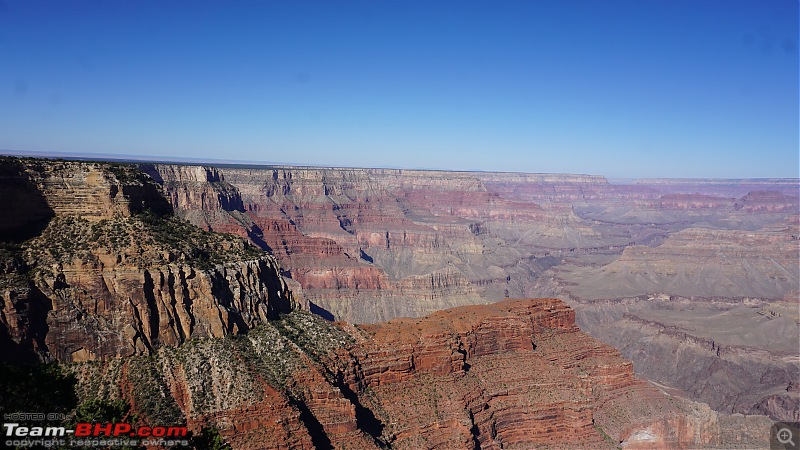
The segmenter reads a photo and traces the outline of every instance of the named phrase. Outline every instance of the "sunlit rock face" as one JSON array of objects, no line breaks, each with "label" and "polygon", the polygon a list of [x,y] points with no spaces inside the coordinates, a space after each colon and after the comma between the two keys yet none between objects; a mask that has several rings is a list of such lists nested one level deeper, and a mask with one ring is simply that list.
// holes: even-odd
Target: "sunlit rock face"
[{"label": "sunlit rock face", "polygon": [[[190,168],[195,177],[180,175],[181,166],[158,165],[145,170],[157,174],[168,193],[216,189],[219,206],[214,211],[207,202],[172,200],[179,215],[207,228],[246,236],[277,256],[296,294],[325,316],[360,323],[419,316],[450,307],[499,301],[506,297],[558,297],[576,307],[581,328],[621,349],[635,364],[636,372],[683,390],[723,411],[768,414],[777,419],[792,420],[791,406],[800,404],[800,396],[786,386],[800,375],[796,346],[800,317],[792,312],[800,295],[797,179],[745,180],[642,180],[616,185],[599,176],[287,167],[202,169]],[[684,350],[683,336],[714,343],[714,349]],[[758,361],[735,357],[724,349],[749,348]],[[230,196],[236,190],[242,206],[231,207]],[[638,327],[639,319],[659,324],[653,328]],[[674,334],[653,331],[680,329]],[[696,355],[680,361],[678,355]]]},{"label": "sunlit rock face", "polygon": [[[205,228],[245,235],[277,256],[287,275],[301,284],[305,298],[339,319],[357,322],[370,322],[404,316],[417,316],[452,306],[483,303],[525,293],[525,286],[511,281],[519,273],[533,274],[544,264],[529,261],[535,254],[546,255],[554,248],[601,244],[601,236],[581,221],[570,208],[551,202],[543,206],[533,202],[508,199],[487,187],[483,174],[375,169],[274,168],[270,169],[205,168],[205,175],[199,167],[158,165],[142,167],[162,184],[178,214]],[[499,181],[545,184],[558,191],[554,198],[573,198],[583,192],[605,189],[608,185],[603,177],[495,174]],[[511,248],[508,239],[542,242],[537,248]],[[242,206],[230,207],[232,194],[234,187]],[[219,199],[216,210],[208,207],[212,198]],[[615,236],[615,244],[627,242]]]},{"label": "sunlit rock face", "polygon": [[[490,305],[453,308],[421,318],[409,318],[368,325],[333,324],[299,310],[252,329],[246,336],[229,336],[224,339],[197,339],[176,348],[162,347],[149,358],[132,358],[104,364],[79,364],[74,366],[82,391],[123,398],[135,406],[138,416],[153,420],[154,410],[184,418],[193,430],[212,425],[237,449],[282,448],[292,445],[343,448],[529,448],[536,447],[577,448],[617,448],[620,442],[630,448],[728,448],[766,445],[770,420],[763,416],[728,416],[679,396],[670,395],[633,375],[632,364],[611,347],[593,339],[575,327],[574,311],[558,299],[520,299]],[[157,379],[161,396],[153,396],[152,379]]]},{"label": "sunlit rock face", "polygon": [[0,185],[10,209],[20,215],[3,223],[7,233],[2,255],[2,327],[3,353],[10,358],[80,361],[150,353],[162,345],[175,346],[193,337],[217,337],[244,332],[285,310],[300,307],[281,278],[276,260],[243,240],[202,231],[171,216],[171,208],[158,184],[132,166],[98,163],[61,162],[11,159],[3,162]]},{"label": "sunlit rock face", "polygon": [[[798,218],[789,193],[710,198],[640,186],[612,186],[599,177],[360,170],[306,169],[255,170],[172,166],[132,166],[8,159],[0,163],[0,188],[16,217],[2,219],[0,355],[4,361],[58,360],[77,377],[79,398],[124,399],[142,424],[185,423],[194,431],[213,426],[237,449],[302,447],[367,448],[654,448],[765,447],[770,418],[721,413],[686,397],[705,398],[717,410],[793,418],[797,388],[790,382],[796,363],[781,337],[796,331],[796,297],[791,289],[791,245],[796,245]],[[498,301],[517,292],[553,292],[577,306],[577,310],[555,297]],[[650,292],[678,275],[681,289],[709,290],[710,294]],[[633,364],[612,347],[583,333],[575,319],[636,358]],[[330,323],[309,310],[370,324]],[[748,390],[734,405],[720,387]],[[684,391],[646,382],[634,375],[634,370],[667,385],[679,385]],[[619,283],[618,291],[591,280],[598,276]],[[729,281],[722,292],[708,277]],[[761,281],[736,284],[741,276]],[[713,268],[697,276],[705,261]]]}]

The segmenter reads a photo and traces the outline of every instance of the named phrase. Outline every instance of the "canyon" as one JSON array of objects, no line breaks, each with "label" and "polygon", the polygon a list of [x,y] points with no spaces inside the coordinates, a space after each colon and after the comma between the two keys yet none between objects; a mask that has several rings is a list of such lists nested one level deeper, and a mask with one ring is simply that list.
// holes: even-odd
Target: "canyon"
[{"label": "canyon", "polygon": [[236,448],[575,448],[749,448],[767,445],[772,420],[800,421],[799,268],[798,180],[648,180],[616,185],[599,176],[329,168],[125,164],[4,158],[0,163],[0,192],[9,213],[0,218],[0,295],[0,358],[6,362],[56,361],[75,377],[78,398],[124,399],[145,423],[186,423],[193,432],[212,426]]},{"label": "canyon", "polygon": [[634,376],[632,366],[615,349],[589,337],[574,325],[574,311],[558,299],[526,299],[444,310],[419,319],[397,319],[383,323],[359,326],[327,322],[300,309],[241,335],[218,339],[200,338],[177,348],[163,347],[147,358],[135,357],[103,365],[76,365],[81,391],[127,400],[151,423],[184,417],[190,428],[213,424],[234,448],[464,448],[664,448],[748,448],[767,445],[770,420],[764,416],[725,415],[680,396],[673,396]]},{"label": "canyon", "polygon": [[[444,308],[490,303],[511,297],[558,297],[575,307],[580,328],[620,349],[643,377],[680,389],[722,411],[767,414],[777,420],[800,420],[800,396],[796,390],[800,376],[800,218],[798,179],[684,180],[655,179],[613,184],[601,176],[299,167],[211,167],[145,164],[140,167],[163,186],[177,215],[205,229],[229,232],[245,237],[277,256],[286,277],[296,281],[294,292],[325,318],[367,324],[399,317],[419,317]],[[662,370],[665,359],[673,370]],[[705,379],[720,379],[710,386]],[[708,342],[708,346],[687,343]]]}]

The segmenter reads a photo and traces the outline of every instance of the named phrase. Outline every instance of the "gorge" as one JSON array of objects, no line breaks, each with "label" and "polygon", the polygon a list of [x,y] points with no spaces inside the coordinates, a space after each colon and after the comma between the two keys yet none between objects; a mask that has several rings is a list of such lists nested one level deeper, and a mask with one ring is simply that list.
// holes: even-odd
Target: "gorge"
[{"label": "gorge", "polygon": [[7,213],[0,220],[3,244],[0,355],[5,362],[56,361],[75,377],[77,397],[123,399],[147,423],[185,422],[195,432],[206,426],[218,429],[234,448],[436,448],[569,448],[750,447],[766,443],[772,420],[800,421],[800,314],[798,308],[800,229],[797,180],[647,180],[614,185],[601,176],[296,167],[259,167],[105,163],[4,158],[0,163],[0,190]]}]

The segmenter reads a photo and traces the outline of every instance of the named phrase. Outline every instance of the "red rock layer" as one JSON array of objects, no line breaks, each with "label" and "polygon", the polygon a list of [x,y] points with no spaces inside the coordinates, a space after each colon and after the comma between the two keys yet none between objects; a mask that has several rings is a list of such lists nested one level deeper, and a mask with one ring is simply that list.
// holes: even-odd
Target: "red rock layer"
[{"label": "red rock layer", "polygon": [[[574,325],[574,311],[556,299],[506,301],[492,305],[458,308],[439,312],[422,319],[399,319],[380,324],[361,326],[370,336],[355,355],[360,362],[360,372],[350,380],[354,387],[369,391],[369,403],[384,413],[392,446],[396,448],[432,448],[447,442],[453,448],[473,448],[478,442],[481,448],[531,448],[536,446],[611,448],[638,430],[653,424],[676,420],[684,414],[662,393],[634,376],[631,363],[621,358],[616,350],[585,335]],[[700,435],[689,433],[682,436],[659,435],[662,440],[672,446],[714,443],[718,437],[711,433]]]},{"label": "red rock layer", "polygon": [[[241,338],[196,340],[175,350],[161,349],[153,359],[124,359],[120,365],[85,365],[75,368],[84,385],[99,384],[101,392],[114,384],[142,418],[153,421],[151,401],[173,403],[195,432],[206,425],[216,427],[235,449],[334,447],[360,449],[387,447],[402,449],[451,448],[475,449],[552,448],[615,448],[623,440],[634,448],[696,448],[724,445],[737,429],[737,444],[756,446],[765,444],[756,431],[769,429],[769,419],[720,416],[705,406],[667,395],[633,376],[631,363],[620,357],[616,350],[585,335],[574,324],[574,311],[557,299],[508,300],[494,305],[453,308],[419,319],[399,319],[372,325],[327,324],[301,312],[293,313],[295,322],[304,324],[292,331],[270,323]],[[152,385],[148,376],[161,381]]]}]

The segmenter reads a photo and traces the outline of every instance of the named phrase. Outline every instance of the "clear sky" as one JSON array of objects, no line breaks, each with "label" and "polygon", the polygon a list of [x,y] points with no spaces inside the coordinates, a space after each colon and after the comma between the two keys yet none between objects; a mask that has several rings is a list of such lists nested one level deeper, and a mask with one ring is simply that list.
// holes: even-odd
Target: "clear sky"
[{"label": "clear sky", "polygon": [[0,0],[0,149],[258,161],[322,165],[586,173],[618,177],[798,177],[798,0],[412,1],[408,0],[300,1]]}]

